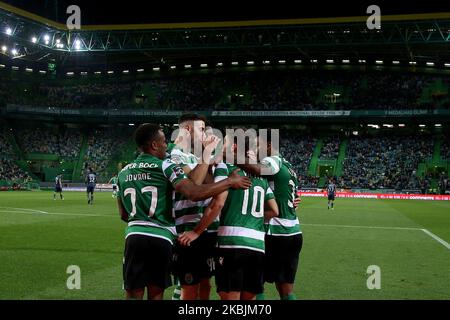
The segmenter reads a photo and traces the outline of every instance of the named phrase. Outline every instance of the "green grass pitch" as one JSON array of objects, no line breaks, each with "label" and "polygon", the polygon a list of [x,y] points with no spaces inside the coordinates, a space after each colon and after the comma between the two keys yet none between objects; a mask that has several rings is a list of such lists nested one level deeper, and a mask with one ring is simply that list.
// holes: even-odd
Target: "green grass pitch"
[{"label": "green grass pitch", "polygon": [[[304,242],[295,290],[298,299],[450,299],[450,248],[446,247],[450,241],[450,202],[428,201],[337,199],[335,211],[328,211],[325,198],[304,198],[299,211],[304,237]],[[109,192],[95,193],[95,205],[88,206],[84,192],[65,192],[65,201],[52,201],[52,192],[0,192],[0,299],[123,299],[122,276],[123,235],[125,224],[119,219],[115,202]],[[68,290],[66,284],[68,276],[66,272],[68,265],[78,265],[81,270],[81,290]],[[378,265],[381,271],[381,289],[369,290],[366,285],[369,275],[366,268],[371,265]],[[277,295],[273,285],[266,285],[266,299],[276,299]],[[172,287],[165,292],[165,299],[171,299]],[[214,291],[213,298],[218,299]]]}]

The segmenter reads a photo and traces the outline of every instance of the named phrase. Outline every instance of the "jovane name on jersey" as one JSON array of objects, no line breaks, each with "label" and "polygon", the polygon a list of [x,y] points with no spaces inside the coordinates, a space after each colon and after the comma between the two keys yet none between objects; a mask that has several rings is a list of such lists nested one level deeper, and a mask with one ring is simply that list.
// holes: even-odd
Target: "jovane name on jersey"
[{"label": "jovane name on jersey", "polygon": [[150,180],[151,178],[151,174],[149,173],[140,173],[136,174],[130,174],[126,176],[125,181],[126,182],[140,180]]}]

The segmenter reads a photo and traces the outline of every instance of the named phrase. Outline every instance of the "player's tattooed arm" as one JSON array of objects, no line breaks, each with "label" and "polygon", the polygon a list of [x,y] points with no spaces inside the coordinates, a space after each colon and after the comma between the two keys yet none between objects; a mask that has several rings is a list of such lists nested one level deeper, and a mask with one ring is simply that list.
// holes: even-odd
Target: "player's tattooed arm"
[{"label": "player's tattooed arm", "polygon": [[265,201],[265,205],[264,216],[265,221],[267,222],[271,219],[278,216],[279,214],[279,209],[275,199],[268,199],[270,200]]},{"label": "player's tattooed arm", "polygon": [[228,195],[228,191],[225,191],[214,197],[209,205],[205,210],[201,219],[194,229],[191,231],[185,232],[179,236],[178,240],[181,245],[188,246],[201,235],[214,220],[219,216],[224,205]]},{"label": "player's tattooed arm", "polygon": [[271,157],[267,157],[261,160],[260,162],[256,163],[256,155],[248,153],[244,164],[237,164],[237,166],[250,173],[257,176],[262,176],[266,177],[276,175],[280,170],[280,163],[276,160]]},{"label": "player's tattooed arm", "polygon": [[122,221],[129,223],[128,222],[128,214],[123,206],[123,205],[120,198],[117,198],[117,202],[120,215]]},{"label": "player's tattooed arm", "polygon": [[185,179],[181,181],[174,186],[176,192],[182,193],[185,196],[192,201],[198,201],[207,199],[228,190],[229,188],[238,189],[247,189],[251,187],[251,180],[247,177],[241,176],[236,172],[240,169],[234,171],[229,177],[219,182],[214,183],[210,184],[196,185],[189,179]]},{"label": "player's tattooed arm", "polygon": [[204,163],[199,163],[201,164],[197,164],[195,168],[191,170],[185,170],[184,166],[183,169],[187,174],[190,179],[194,184],[199,185],[203,184],[207,174],[209,165]]},{"label": "player's tattooed arm", "polygon": [[[264,173],[267,173],[269,172],[270,167],[267,166],[260,163],[256,164],[250,164],[247,160],[245,164],[238,164],[236,165],[245,171],[253,175],[260,176]],[[265,175],[263,176],[268,176],[267,174],[263,174]]]}]

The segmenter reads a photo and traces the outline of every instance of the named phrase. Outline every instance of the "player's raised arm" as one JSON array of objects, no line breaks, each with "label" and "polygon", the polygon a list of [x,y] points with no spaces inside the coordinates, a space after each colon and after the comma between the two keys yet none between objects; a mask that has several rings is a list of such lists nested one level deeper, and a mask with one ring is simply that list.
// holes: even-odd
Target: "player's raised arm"
[{"label": "player's raised arm", "polygon": [[[248,151],[246,156],[245,163],[242,164],[238,163],[237,166],[241,168],[245,171],[253,175],[260,176],[273,176],[277,174],[280,170],[281,166],[281,158],[278,156],[279,154],[278,150],[272,145],[271,140],[272,138],[270,134],[266,139],[260,136],[257,141],[257,149]],[[260,158],[260,161],[255,161]]]},{"label": "player's raised arm", "polygon": [[[253,175],[260,176],[265,176],[272,175],[275,173],[268,174],[270,172],[266,169],[268,169],[268,167],[260,163],[256,164],[251,164],[247,162],[244,164],[237,164],[237,166],[241,168],[245,171]],[[267,174],[263,174],[264,173],[265,173]]]},{"label": "player's raised arm", "polygon": [[249,157],[246,158],[246,162],[243,164],[237,164],[237,166],[241,168],[245,171],[254,175],[261,176],[272,176],[277,174],[280,170],[281,165],[281,161],[279,157],[276,156],[266,157],[266,158],[262,159],[260,163],[252,164]]},{"label": "player's raised arm", "polygon": [[189,158],[195,155],[185,153],[180,149],[178,148],[171,151],[170,158],[173,162],[179,165],[187,175],[196,185],[200,185],[204,183],[207,176],[210,165],[212,154],[220,141],[220,139],[215,136],[210,136],[203,142],[204,148],[201,160],[197,164],[197,160],[193,164]]},{"label": "player's raised arm", "polygon": [[183,194],[188,199],[192,201],[200,201],[214,196],[228,190],[229,188],[238,189],[240,188],[247,189],[251,186],[251,182],[248,177],[240,176],[237,172],[233,172],[229,177],[219,182],[208,184],[197,185],[187,178],[182,168],[181,168],[170,160],[165,160],[162,165],[162,170],[165,176],[172,184],[176,192]]},{"label": "player's raised arm", "polygon": [[199,185],[195,185],[191,180],[185,179],[181,181],[174,186],[176,191],[186,196],[189,200],[194,201],[198,201],[207,199],[228,190],[229,188],[238,189],[248,189],[251,185],[251,180],[247,177],[239,176],[235,170],[227,179],[215,183]]}]

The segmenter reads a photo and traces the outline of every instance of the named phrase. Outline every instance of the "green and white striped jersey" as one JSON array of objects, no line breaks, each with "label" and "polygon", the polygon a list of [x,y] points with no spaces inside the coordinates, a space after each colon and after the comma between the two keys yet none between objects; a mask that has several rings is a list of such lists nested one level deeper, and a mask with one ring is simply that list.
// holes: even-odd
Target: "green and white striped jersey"
[{"label": "green and white striped jersey", "polygon": [[175,144],[171,142],[169,143],[168,144],[166,151],[166,158],[170,158],[170,154],[172,151],[176,146],[176,144]]},{"label": "green and white striped jersey", "polygon": [[297,190],[298,184],[297,176],[290,163],[280,156],[265,157],[261,162],[264,165],[268,166],[271,170],[273,175],[268,178],[269,184],[273,191],[279,210],[279,216],[272,218],[269,222],[268,235],[279,236],[290,236],[301,233],[300,224],[293,205]]},{"label": "green and white striped jersey", "polygon": [[[193,230],[202,217],[204,211],[211,201],[211,198],[196,202],[189,200],[181,194],[174,192],[173,215],[175,219],[177,232],[180,233]],[[170,154],[170,159],[182,167],[187,165],[192,170],[198,165],[199,160],[194,154],[183,152],[179,147],[173,147]],[[207,230],[209,232],[216,232],[218,227],[218,220],[210,225]]]},{"label": "green and white striped jersey", "polygon": [[119,196],[125,209],[128,214],[128,226],[125,233],[127,237],[133,234],[140,234],[165,239],[172,243],[177,235],[175,226],[175,222],[172,216],[172,196],[175,185],[187,177],[181,167],[169,160],[163,160],[148,154],[143,153],[135,160],[123,168],[118,176]]},{"label": "green and white striped jersey", "polygon": [[[264,217],[264,205],[265,201],[275,198],[267,180],[261,177],[251,177],[252,186],[248,189],[229,189],[226,201],[220,216],[220,223],[218,231],[218,243],[220,248],[242,248],[261,252],[265,253],[264,236],[265,238]],[[216,166],[214,173],[215,182],[222,180],[229,176],[237,167],[233,165],[221,163]],[[245,176],[249,175],[245,171],[241,170],[238,175]]]}]

